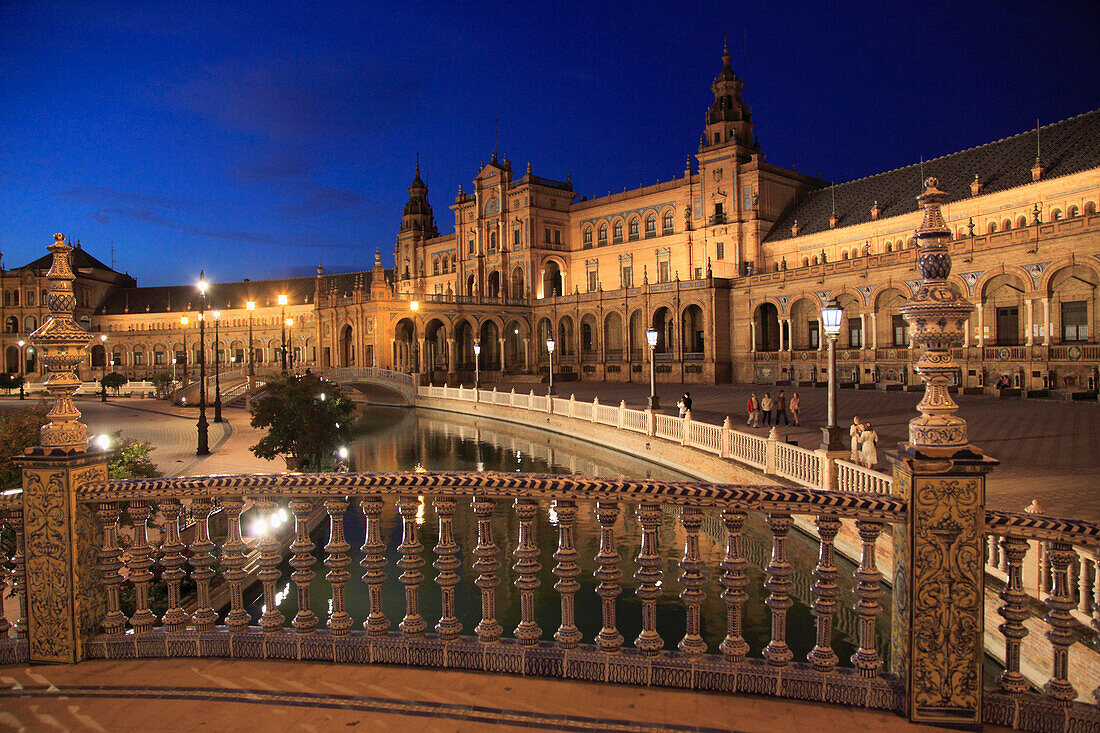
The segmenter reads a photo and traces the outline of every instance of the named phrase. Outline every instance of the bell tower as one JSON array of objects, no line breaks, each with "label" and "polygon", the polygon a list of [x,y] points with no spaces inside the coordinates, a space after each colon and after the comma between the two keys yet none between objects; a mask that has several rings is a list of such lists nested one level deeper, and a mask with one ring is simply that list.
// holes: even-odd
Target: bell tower
[{"label": "bell tower", "polygon": [[414,179],[408,188],[409,200],[404,204],[402,219],[396,242],[395,260],[397,291],[402,292],[409,292],[422,289],[425,266],[423,247],[425,241],[438,236],[438,230],[428,198],[428,188],[422,179],[417,155]]},{"label": "bell tower", "polygon": [[725,43],[722,58],[723,66],[712,84],[714,100],[706,115],[706,124],[700,146],[700,150],[722,147],[736,146],[739,152],[750,153],[754,146],[751,111],[741,98],[743,83],[731,67],[728,43]]}]

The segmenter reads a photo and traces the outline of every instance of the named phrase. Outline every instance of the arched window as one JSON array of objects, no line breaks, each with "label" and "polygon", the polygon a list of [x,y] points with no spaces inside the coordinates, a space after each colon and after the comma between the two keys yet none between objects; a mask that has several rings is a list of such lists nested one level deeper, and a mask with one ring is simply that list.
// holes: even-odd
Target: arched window
[{"label": "arched window", "polygon": [[814,256],[812,261],[815,266],[819,264],[819,260],[818,256]]},{"label": "arched window", "polygon": [[848,251],[843,251],[842,256],[844,260],[848,260],[849,259],[849,255]]},{"label": "arched window", "polygon": [[598,231],[598,238],[601,245],[606,243],[607,237],[607,224],[601,224]]},{"label": "arched window", "polygon": [[1095,214],[1097,210],[1096,203],[1091,201],[1086,203],[1084,211],[1086,215],[1091,215]]},{"label": "arched window", "polygon": [[1002,231],[1010,231],[1012,227],[1011,219],[1004,219],[1001,226]]},{"label": "arched window", "polygon": [[613,234],[614,238],[617,242],[622,240],[623,232],[622,221],[616,221],[613,228]]},{"label": "arched window", "polygon": [[26,306],[33,306],[35,301],[35,290],[28,290],[26,294]]},{"label": "arched window", "polygon": [[33,316],[26,316],[24,323],[25,329],[27,333],[34,331],[37,327],[37,319]]},{"label": "arched window", "polygon": [[490,234],[489,251],[494,253],[497,249],[497,232],[493,230]]},{"label": "arched window", "polygon": [[987,234],[992,234],[997,232],[997,222],[990,222],[987,229]]},{"label": "arched window", "polygon": [[1078,206],[1074,205],[1069,207],[1067,214],[1068,218],[1076,218],[1079,214]]},{"label": "arched window", "polygon": [[674,226],[673,214],[671,211],[667,211],[664,215],[663,220],[663,228],[665,234],[672,234]]},{"label": "arched window", "polygon": [[639,234],[639,222],[637,218],[630,218],[629,225],[629,236],[633,238],[637,237]]},{"label": "arched window", "polygon": [[585,245],[592,245],[592,227],[586,227],[584,231],[583,240]]},{"label": "arched window", "polygon": [[468,243],[468,254],[475,254],[475,239],[471,236]]},{"label": "arched window", "polygon": [[656,236],[656,217],[653,213],[646,217],[645,226],[645,233],[647,237]]},{"label": "arched window", "polygon": [[1057,221],[1062,219],[1062,211],[1059,209],[1053,209],[1051,217],[1052,221]]},{"label": "arched window", "polygon": [[1016,228],[1025,228],[1027,225],[1027,220],[1025,216],[1019,216],[1016,222]]},{"label": "arched window", "polygon": [[440,275],[440,261],[438,257],[433,258],[433,275]]},{"label": "arched window", "polygon": [[886,251],[888,252],[892,252],[894,248],[894,247],[893,243],[888,242],[886,245]]},{"label": "arched window", "polygon": [[802,266],[805,267],[809,266],[810,262],[808,257],[803,257]]}]

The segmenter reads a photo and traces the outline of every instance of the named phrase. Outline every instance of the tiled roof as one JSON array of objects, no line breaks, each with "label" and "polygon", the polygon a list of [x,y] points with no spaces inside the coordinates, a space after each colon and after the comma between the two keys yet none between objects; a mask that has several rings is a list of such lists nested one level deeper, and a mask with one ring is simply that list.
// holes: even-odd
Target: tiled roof
[{"label": "tiled roof", "polygon": [[[868,222],[876,200],[880,209],[879,219],[917,211],[916,196],[921,192],[921,163],[888,172],[812,191],[775,225],[764,241],[774,242],[793,238],[791,227],[797,219],[801,236],[828,230],[835,196],[837,228]],[[976,173],[982,185],[981,195],[1021,186],[1031,182],[1036,150],[1036,138],[1035,130],[923,162],[923,177],[937,176],[940,188],[948,193],[951,201],[972,197],[970,186]],[[1100,167],[1100,109],[1039,128],[1045,180]]]},{"label": "tiled roof", "polygon": [[[112,273],[121,275],[79,246],[72,249],[70,259],[71,266],[74,270],[97,269]],[[33,261],[15,269],[20,270],[26,269],[47,271],[52,267],[53,254],[49,253]]]}]

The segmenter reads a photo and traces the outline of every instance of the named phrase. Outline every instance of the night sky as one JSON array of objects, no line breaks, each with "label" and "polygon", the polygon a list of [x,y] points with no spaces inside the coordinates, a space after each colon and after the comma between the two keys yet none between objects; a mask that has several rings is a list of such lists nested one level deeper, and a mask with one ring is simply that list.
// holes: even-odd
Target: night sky
[{"label": "night sky", "polygon": [[592,197],[682,175],[686,157],[695,153],[720,61],[723,29],[728,29],[734,68],[743,79],[760,141],[769,161],[837,181],[857,178],[984,143],[1100,107],[1100,3],[1013,2],[889,3],[832,2],[680,3],[464,3],[262,2],[253,4],[0,2],[0,250],[7,268],[41,256],[57,230],[78,238],[93,255],[132,274],[142,286],[192,281],[202,267],[213,282],[311,274],[320,260],[330,272],[370,268],[376,246],[388,264],[417,151],[442,232],[454,231],[448,206],[496,146],[521,175],[529,159],[537,175],[572,180],[577,193]]}]

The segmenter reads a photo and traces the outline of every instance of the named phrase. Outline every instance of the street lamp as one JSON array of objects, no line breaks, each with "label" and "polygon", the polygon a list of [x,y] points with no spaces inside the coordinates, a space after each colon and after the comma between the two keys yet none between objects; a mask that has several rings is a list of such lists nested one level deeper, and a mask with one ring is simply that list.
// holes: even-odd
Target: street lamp
[{"label": "street lamp", "polygon": [[281,361],[282,370],[285,374],[287,370],[286,339],[286,321],[285,310],[288,300],[286,294],[278,295],[278,304],[282,307],[281,318],[283,323],[282,328]]},{"label": "street lamp", "polygon": [[[257,304],[251,300],[246,303],[246,309],[248,312],[248,324],[249,328],[248,335],[248,375],[250,378],[254,376],[253,349],[253,313]],[[251,379],[250,380],[250,389],[251,387]]]},{"label": "street lamp", "polygon": [[[293,338],[292,333],[286,338],[290,345],[289,353],[286,355],[289,360],[289,369],[293,371],[293,355],[292,348]],[[293,317],[285,318],[285,326],[290,330],[294,324]]]},{"label": "street lamp", "polygon": [[556,344],[555,340],[552,338],[547,338],[546,344],[549,355],[549,382],[548,395],[556,395],[553,383],[553,355],[555,350]]},{"label": "street lamp", "polygon": [[24,347],[26,342],[22,339],[18,341],[19,351],[20,374],[19,395],[19,400],[25,400],[25,395],[24,385],[25,379],[25,358]]},{"label": "street lamp", "polygon": [[646,337],[650,352],[650,394],[648,402],[648,410],[655,410],[659,409],[659,399],[656,393],[655,382],[655,350],[658,339],[658,333],[655,329],[651,328],[646,331]]},{"label": "street lamp", "polygon": [[209,455],[208,434],[208,423],[206,418],[205,373],[205,317],[206,295],[208,284],[205,280],[204,271],[200,271],[200,279],[196,286],[202,296],[200,303],[199,323],[200,331],[200,374],[199,397],[199,416],[197,424],[197,442],[196,455]]},{"label": "street lamp", "polygon": [[107,338],[106,334],[101,334],[99,337],[103,346],[103,365],[101,371],[101,393],[100,391],[101,402],[106,402],[105,374],[107,361],[107,355],[105,349],[105,342]]},{"label": "street lamp", "polygon": [[214,348],[215,361],[214,365],[215,371],[215,387],[214,416],[213,420],[216,424],[223,422],[221,411],[222,405],[220,391],[219,349],[219,335],[220,311],[216,310],[212,313],[215,319],[215,327]]},{"label": "street lamp", "polygon": [[187,332],[186,328],[189,323],[189,318],[186,316],[182,316],[180,320],[181,325],[181,329],[183,333],[183,363],[182,368],[184,373],[183,376],[183,386],[186,387],[189,380],[189,364],[187,346]]},{"label": "street lamp", "polygon": [[177,378],[176,372],[177,358],[173,356],[172,360],[172,364],[173,370],[172,369],[173,378],[173,382],[175,382]]},{"label": "street lamp", "polygon": [[479,389],[479,372],[481,345],[476,340],[473,346],[473,350],[475,357],[475,389]]},{"label": "street lamp", "polygon": [[829,451],[840,451],[844,448],[839,427],[836,421],[836,403],[837,399],[835,345],[840,330],[843,312],[841,306],[834,298],[822,310],[822,324],[829,341],[828,356],[827,426],[822,429],[823,436],[822,449]]}]

